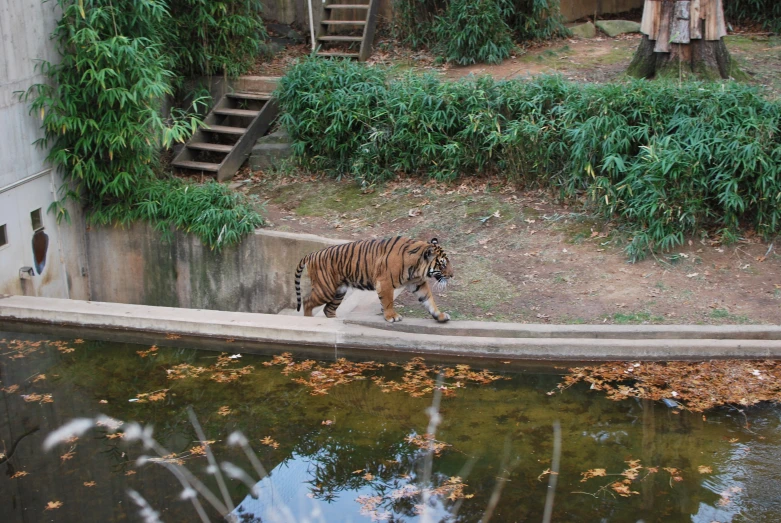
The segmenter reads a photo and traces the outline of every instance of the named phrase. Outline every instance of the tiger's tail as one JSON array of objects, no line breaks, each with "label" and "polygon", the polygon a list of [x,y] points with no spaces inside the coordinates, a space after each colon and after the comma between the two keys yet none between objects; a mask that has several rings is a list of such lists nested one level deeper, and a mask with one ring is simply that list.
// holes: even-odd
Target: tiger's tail
[{"label": "tiger's tail", "polygon": [[309,256],[304,256],[306,257],[302,258],[298,265],[295,276],[295,286],[297,301],[297,306],[296,310],[299,311],[301,310],[301,305],[302,301],[301,297],[300,282],[303,271],[309,259]]}]

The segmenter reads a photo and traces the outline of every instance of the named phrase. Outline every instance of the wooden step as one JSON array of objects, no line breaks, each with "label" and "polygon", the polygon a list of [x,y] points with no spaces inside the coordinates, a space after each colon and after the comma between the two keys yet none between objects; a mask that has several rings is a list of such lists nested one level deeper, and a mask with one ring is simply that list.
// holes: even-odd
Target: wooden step
[{"label": "wooden step", "polygon": [[269,100],[273,97],[271,93],[263,93],[235,92],[233,93],[228,93],[226,96],[233,99],[260,100]]},{"label": "wooden step", "polygon": [[201,150],[205,151],[223,153],[227,153],[234,149],[232,145],[217,144],[202,142],[193,142],[186,145],[189,149]]},{"label": "wooden step", "polygon": [[253,118],[259,114],[259,110],[251,110],[228,108],[217,108],[213,110],[215,114],[234,116],[243,117],[249,117]]},{"label": "wooden step", "polygon": [[370,6],[369,4],[330,4],[330,5],[323,6],[327,9],[366,9],[368,10]]},{"label": "wooden step", "polygon": [[176,167],[194,170],[197,170],[211,172],[218,172],[220,164],[210,163],[205,162],[187,161],[176,161],[171,164]]},{"label": "wooden step", "polygon": [[214,125],[209,125],[211,126],[204,127],[203,130],[209,132],[220,134],[241,135],[245,134],[247,128],[226,126]]},{"label": "wooden step", "polygon": [[361,36],[345,36],[329,35],[324,36],[317,37],[317,40],[327,42],[361,42],[364,38]]},{"label": "wooden step", "polygon": [[359,53],[335,52],[326,51],[322,51],[317,53],[317,57],[318,56],[329,58],[357,58],[360,56]]},{"label": "wooden step", "polygon": [[354,20],[350,21],[338,20],[324,20],[320,23],[328,25],[365,25],[367,21],[363,20]]}]

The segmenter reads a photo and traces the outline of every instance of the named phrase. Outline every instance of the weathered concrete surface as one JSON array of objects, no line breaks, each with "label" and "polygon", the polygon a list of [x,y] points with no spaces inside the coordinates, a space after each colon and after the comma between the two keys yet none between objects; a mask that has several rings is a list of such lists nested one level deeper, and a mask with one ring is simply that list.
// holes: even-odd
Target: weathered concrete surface
[{"label": "weathered concrete surface", "polygon": [[561,0],[561,13],[566,21],[573,21],[588,16],[593,17],[594,14],[601,15],[611,13],[621,13],[636,8],[642,8],[644,4],[644,0]]},{"label": "weathered concrete surface", "polygon": [[[643,7],[644,0],[561,0],[561,13],[566,21],[573,21],[588,16],[598,15],[623,12],[636,8]],[[307,34],[309,29],[308,0],[262,0],[264,19],[275,20],[284,24],[293,24]],[[393,0],[380,0],[378,8],[378,15],[381,21],[393,20],[394,14]],[[351,20],[360,19],[366,11],[341,10],[334,18],[344,20]],[[313,11],[315,28],[320,21],[320,2],[313,0]],[[366,3],[366,0],[357,0],[345,3]]]},{"label": "weathered concrete surface", "polygon": [[596,22],[596,27],[605,32],[608,36],[613,37],[623,34],[632,33],[640,33],[641,25],[636,22],[624,20],[605,20]]},{"label": "weathered concrete surface", "polygon": [[0,5],[0,123],[0,166],[0,189],[49,167],[45,161],[48,151],[35,146],[33,142],[43,136],[40,114],[30,114],[29,103],[19,99],[17,91],[25,91],[33,85],[46,82],[46,78],[36,60],[45,60],[55,63],[59,61],[56,45],[49,37],[54,29],[61,12],[56,2],[44,2],[24,0],[4,0]]},{"label": "weathered concrete surface", "polygon": [[[15,323],[39,325],[42,332],[48,326],[71,326],[81,329],[84,337],[101,337],[101,331],[152,332],[183,335],[193,339],[226,339],[266,343],[271,346],[312,347],[390,351],[434,355],[438,354],[509,359],[585,360],[624,359],[635,360],[652,359],[781,358],[781,339],[706,338],[688,339],[600,339],[576,337],[539,337],[533,338],[470,336],[452,335],[435,327],[435,331],[412,333],[393,328],[381,329],[336,319],[314,318],[144,306],[16,296],[0,297],[0,327],[12,330]],[[452,322],[452,332],[458,332],[458,322]],[[608,329],[598,325],[580,329]],[[670,331],[676,331],[676,326],[669,326]],[[700,334],[707,335],[706,327]],[[517,326],[524,329],[535,326]]]},{"label": "weathered concrete surface", "polygon": [[87,249],[90,272],[90,298],[96,301],[247,312],[275,313],[284,308],[295,306],[294,274],[297,264],[304,255],[327,246],[343,242],[310,235],[290,234],[261,229],[242,239],[240,244],[217,252],[211,250],[192,235],[176,232],[170,242],[165,242],[161,234],[146,223],[136,223],[125,229],[113,227],[93,227],[87,233]]},{"label": "weathered concrete surface", "polygon": [[273,92],[276,88],[279,77],[249,75],[245,75],[234,78],[221,76],[203,76],[185,81],[185,89],[193,91],[197,89],[204,88],[208,89],[212,97],[216,100],[229,92],[244,92],[267,93]]},{"label": "weathered concrete surface", "polygon": [[[47,162],[48,150],[33,143],[44,136],[41,114],[29,112],[32,99],[24,102],[17,91],[25,92],[34,85],[48,82],[38,60],[57,63],[59,59],[55,42],[49,38],[61,13],[57,3],[26,0],[4,0],[0,5],[0,167],[0,227],[5,227],[7,244],[0,246],[0,293],[41,296],[88,298],[83,245],[84,224],[80,206],[68,205],[72,225],[56,223],[55,216],[46,211],[57,198],[56,191],[63,181]],[[28,279],[20,279],[20,267],[33,267],[32,239],[35,232],[29,213],[41,209],[42,226],[49,241],[44,268]]]},{"label": "weathered concrete surface", "polygon": [[575,325],[527,324],[471,321],[452,321],[444,324],[418,319],[405,319],[401,324],[388,324],[381,317],[366,316],[344,320],[348,323],[381,329],[414,333],[459,336],[515,338],[565,338],[604,339],[696,339],[781,340],[781,325],[724,325],[720,326],[688,325]]}]

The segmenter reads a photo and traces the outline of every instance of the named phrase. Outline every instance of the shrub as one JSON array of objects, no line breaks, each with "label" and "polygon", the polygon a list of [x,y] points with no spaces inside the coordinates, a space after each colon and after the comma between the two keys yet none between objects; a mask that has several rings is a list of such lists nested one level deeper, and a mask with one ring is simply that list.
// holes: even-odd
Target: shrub
[{"label": "shrub", "polygon": [[[105,224],[109,219],[124,222],[135,219],[148,219],[162,230],[172,226],[195,233],[213,248],[232,243],[263,221],[246,200],[215,184],[201,186],[185,185],[173,178],[158,179],[160,150],[178,142],[183,142],[196,131],[201,122],[195,114],[175,108],[165,117],[161,108],[164,98],[173,94],[172,82],[177,78],[171,69],[175,61],[161,39],[169,17],[164,3],[128,0],[57,0],[62,13],[53,35],[58,44],[62,60],[55,64],[44,61],[40,65],[50,82],[34,85],[20,96],[31,101],[31,112],[41,115],[45,136],[36,143],[50,150],[47,159],[63,173],[65,198],[77,199],[86,205],[91,220]],[[62,200],[52,205],[60,218],[68,219]],[[192,109],[197,109],[204,99],[196,98]]]},{"label": "shrub", "polygon": [[100,224],[120,223],[125,225],[137,220],[145,220],[153,224],[155,229],[163,233],[164,238],[169,238],[173,229],[195,234],[203,243],[216,250],[239,242],[241,238],[263,225],[264,221],[255,208],[255,202],[244,195],[233,191],[226,185],[211,181],[201,184],[191,183],[173,177],[146,180],[134,187],[128,198],[112,200],[101,200],[90,211],[90,222]]},{"label": "shrub", "polygon": [[37,144],[50,149],[48,160],[63,172],[72,189],[91,203],[104,198],[123,198],[140,181],[153,178],[159,157],[159,149],[184,140],[195,130],[199,122],[195,117],[175,110],[168,121],[161,115],[164,96],[172,94],[171,81],[174,75],[165,65],[170,64],[159,42],[144,36],[124,36],[135,33],[153,35],[167,13],[160,4],[152,2],[115,2],[95,0],[84,5],[77,0],[58,0],[63,13],[54,32],[62,55],[59,63],[41,62],[41,68],[52,82],[32,86],[24,95],[24,100],[32,97],[31,112],[42,115],[45,136]]},{"label": "shrub", "polygon": [[681,243],[684,236],[706,228],[718,228],[727,238],[743,226],[751,226],[765,236],[781,233],[781,104],[764,99],[757,89],[733,83],[648,83],[638,80],[620,84],[584,85],[564,81],[558,77],[539,77],[530,81],[496,82],[489,78],[445,83],[431,76],[406,75],[392,78],[385,70],[352,63],[326,62],[309,59],[297,64],[280,83],[277,93],[296,153],[302,159],[339,176],[351,175],[365,184],[385,180],[403,172],[444,180],[496,171],[520,183],[558,189],[564,197],[583,198],[594,211],[627,224],[634,236],[626,252],[634,260],[653,250],[667,250]]},{"label": "shrub", "polygon": [[262,7],[260,0],[224,0],[217,2],[206,0],[166,0],[171,16],[167,18],[165,44],[168,53],[172,54],[177,73],[184,76],[223,74],[230,76],[237,76],[244,73],[253,66],[258,56],[269,52],[265,42],[268,37],[261,15]]},{"label": "shrub", "polygon": [[760,24],[765,28],[776,33],[781,33],[781,3],[775,0],[732,0],[724,4],[724,13],[726,17],[739,23],[752,22]]},{"label": "shrub", "polygon": [[445,60],[463,65],[472,64],[476,62],[496,64],[508,57],[513,47],[509,28],[504,20],[497,0],[451,0],[444,15],[436,19],[434,30],[437,40],[437,45],[442,48]]},{"label": "shrub", "polygon": [[[548,39],[569,35],[561,17],[559,0],[479,0],[475,3],[462,0],[394,0],[394,29],[398,38],[403,42],[417,48],[428,46],[445,57],[456,56],[450,61],[457,61],[460,56],[466,57],[468,63],[485,60],[478,58],[478,51],[484,47],[483,55],[496,57],[507,45],[507,36],[514,37],[519,42]],[[460,37],[461,43],[451,42],[456,37]],[[499,8],[498,18],[494,11]],[[497,50],[491,49],[492,44]]]},{"label": "shrub", "polygon": [[556,0],[499,0],[503,18],[510,28],[518,41],[546,40],[570,35],[569,31],[564,25],[560,10],[560,2]]}]

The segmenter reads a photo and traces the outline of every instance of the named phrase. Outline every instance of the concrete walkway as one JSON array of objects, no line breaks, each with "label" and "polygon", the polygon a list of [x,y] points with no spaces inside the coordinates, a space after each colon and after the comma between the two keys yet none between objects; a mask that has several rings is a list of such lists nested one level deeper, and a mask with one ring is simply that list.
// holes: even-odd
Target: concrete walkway
[{"label": "concrete walkway", "polygon": [[632,360],[649,359],[781,358],[781,326],[674,326],[550,325],[516,324],[463,321],[438,324],[431,320],[408,319],[390,326],[378,315],[357,316],[347,319],[333,319],[188,309],[17,296],[0,296],[0,329],[12,331],[22,326],[46,332],[46,326],[63,326],[77,329],[80,336],[101,338],[101,332],[124,333],[156,333],[181,335],[189,340],[232,340],[279,346],[390,351],[429,355],[437,354],[508,359],[560,360],[574,361],[614,359]]}]

